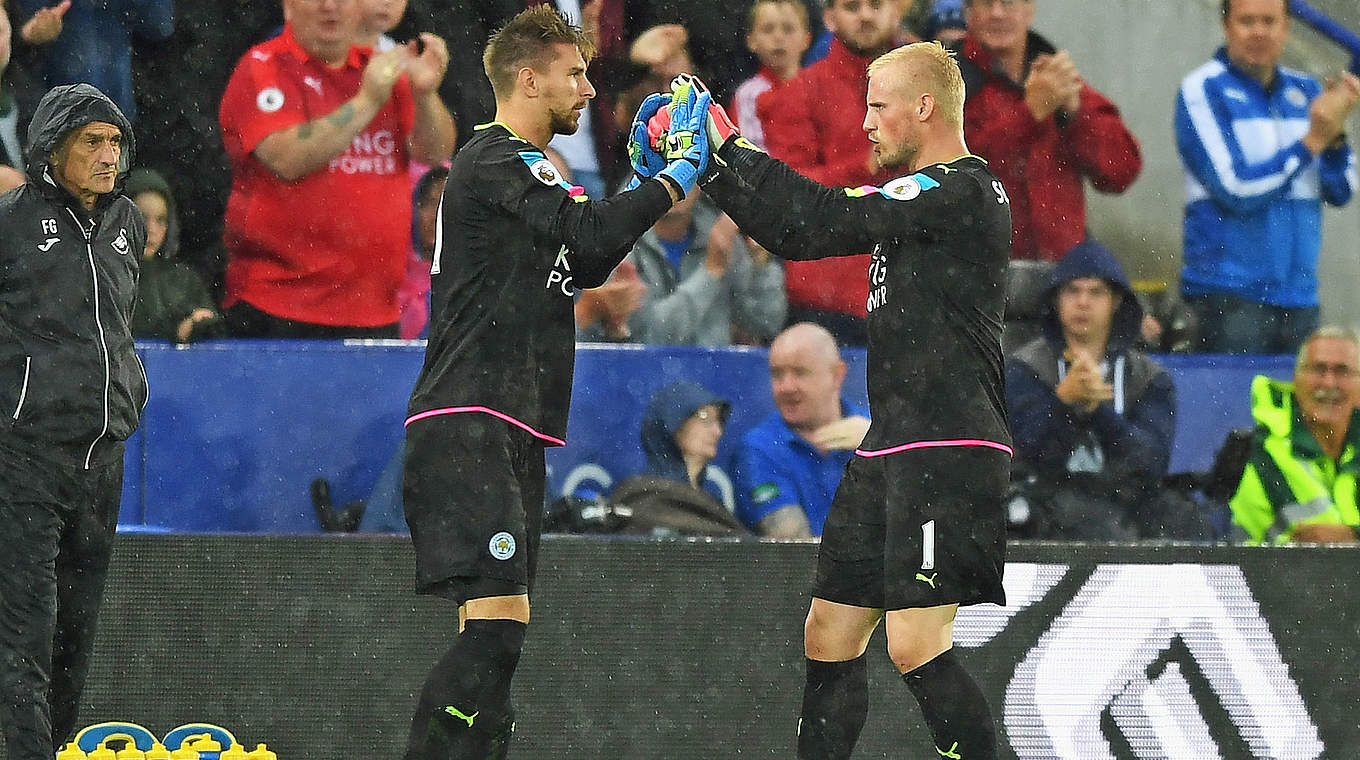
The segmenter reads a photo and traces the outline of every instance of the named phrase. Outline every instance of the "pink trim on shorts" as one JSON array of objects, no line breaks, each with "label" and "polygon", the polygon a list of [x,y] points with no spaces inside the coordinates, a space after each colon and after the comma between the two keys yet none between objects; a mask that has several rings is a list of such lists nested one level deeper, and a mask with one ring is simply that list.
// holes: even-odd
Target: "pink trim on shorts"
[{"label": "pink trim on shorts", "polygon": [[564,440],[539,432],[528,425],[506,414],[484,406],[463,406],[429,410],[413,415],[405,420],[405,426],[409,426],[413,422],[432,417],[450,414],[474,412],[489,414],[522,429],[537,438],[556,446],[565,446]]},{"label": "pink trim on shorts", "polygon": [[1014,453],[1011,447],[997,442],[974,439],[959,439],[956,440],[920,441],[878,450],[868,450],[856,449],[854,453],[859,456],[866,457],[878,457],[914,449],[927,448],[977,446],[992,448],[1002,451],[1013,457]]}]

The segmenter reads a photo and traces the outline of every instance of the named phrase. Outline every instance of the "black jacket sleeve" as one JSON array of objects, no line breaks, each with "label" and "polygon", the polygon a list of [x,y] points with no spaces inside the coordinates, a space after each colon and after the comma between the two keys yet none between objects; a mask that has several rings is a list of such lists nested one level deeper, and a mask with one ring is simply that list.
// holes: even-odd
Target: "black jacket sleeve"
[{"label": "black jacket sleeve", "polygon": [[536,149],[527,148],[499,156],[500,166],[493,168],[494,174],[505,178],[495,195],[496,203],[536,233],[549,239],[562,241],[570,253],[576,286],[589,288],[600,285],[629,252],[636,240],[671,207],[670,194],[660,181],[647,181],[635,189],[602,201],[592,201],[558,177],[556,171]]},{"label": "black jacket sleeve", "polygon": [[[795,172],[783,162],[731,140],[719,151],[718,169],[705,175],[703,187],[746,234],[783,259],[804,260],[863,254],[876,243],[930,232],[938,225],[956,224],[952,213],[976,199],[976,185],[958,175],[936,179],[921,172],[903,177],[879,187],[827,188]],[[900,192],[903,187],[913,187],[913,192]]]}]

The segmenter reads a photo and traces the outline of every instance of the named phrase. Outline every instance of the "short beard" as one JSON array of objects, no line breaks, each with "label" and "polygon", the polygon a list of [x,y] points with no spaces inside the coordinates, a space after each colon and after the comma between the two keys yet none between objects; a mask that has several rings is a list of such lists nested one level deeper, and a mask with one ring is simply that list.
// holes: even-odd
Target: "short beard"
[{"label": "short beard", "polygon": [[878,171],[910,168],[919,154],[919,147],[907,145],[900,148],[889,156],[879,152],[873,153],[874,163]]},{"label": "short beard", "polygon": [[892,49],[893,36],[890,34],[887,40],[879,45],[869,48],[863,48],[848,39],[838,37],[843,45],[852,53],[858,57],[871,59],[876,58]]},{"label": "short beard", "polygon": [[571,135],[576,133],[579,127],[580,119],[576,112],[572,111],[565,115],[554,113],[550,114],[549,130],[551,134]]}]

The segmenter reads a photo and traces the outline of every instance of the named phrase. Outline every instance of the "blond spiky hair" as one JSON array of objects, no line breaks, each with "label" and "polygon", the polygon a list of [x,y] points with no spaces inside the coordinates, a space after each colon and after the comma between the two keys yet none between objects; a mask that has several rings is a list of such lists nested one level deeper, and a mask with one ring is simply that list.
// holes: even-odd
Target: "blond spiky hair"
[{"label": "blond spiky hair", "polygon": [[880,56],[868,66],[869,76],[889,68],[900,69],[906,77],[903,83],[912,82],[922,91],[933,95],[945,123],[962,130],[965,90],[962,75],[956,60],[951,52],[934,40],[905,45],[894,49]]}]

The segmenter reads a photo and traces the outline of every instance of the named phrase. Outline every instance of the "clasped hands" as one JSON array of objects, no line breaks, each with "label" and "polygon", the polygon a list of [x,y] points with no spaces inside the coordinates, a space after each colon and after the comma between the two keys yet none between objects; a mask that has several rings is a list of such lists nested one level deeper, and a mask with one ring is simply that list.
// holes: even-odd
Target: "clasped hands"
[{"label": "clasped hands", "polygon": [[1311,102],[1309,111],[1310,127],[1302,141],[1315,155],[1327,148],[1337,146],[1344,135],[1347,118],[1360,102],[1360,77],[1346,71],[1339,77],[1326,79],[1323,91]]},{"label": "clasped hands", "polygon": [[654,93],[644,99],[631,126],[628,152],[634,175],[626,189],[635,188],[648,178],[663,179],[677,200],[692,192],[700,177],[707,168],[711,157],[727,140],[739,134],[723,108],[712,101],[712,96],[702,81],[690,74],[682,74],[673,79],[670,93]]},{"label": "clasped hands", "polygon": [[1036,121],[1044,121],[1061,109],[1069,116],[1075,116],[1081,108],[1080,97],[1082,82],[1079,72],[1066,51],[1060,51],[1054,54],[1038,56],[1032,63],[1024,85],[1024,98],[1026,106]]},{"label": "clasped hands", "polygon": [[1095,358],[1084,353],[1074,352],[1070,357],[1071,364],[1065,376],[1055,389],[1055,393],[1061,402],[1085,414],[1092,414],[1102,402],[1114,400],[1114,387],[1103,379],[1100,369],[1100,362]]}]

